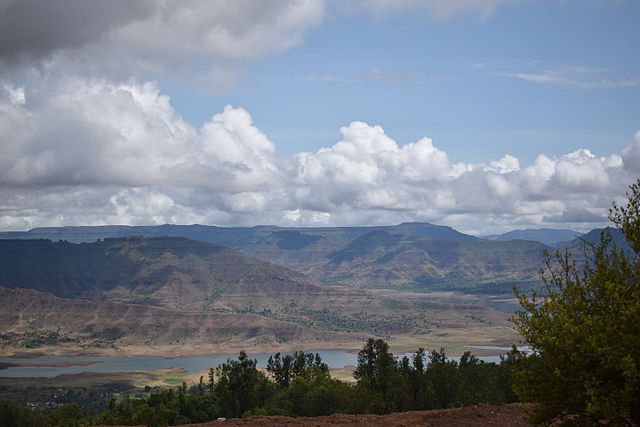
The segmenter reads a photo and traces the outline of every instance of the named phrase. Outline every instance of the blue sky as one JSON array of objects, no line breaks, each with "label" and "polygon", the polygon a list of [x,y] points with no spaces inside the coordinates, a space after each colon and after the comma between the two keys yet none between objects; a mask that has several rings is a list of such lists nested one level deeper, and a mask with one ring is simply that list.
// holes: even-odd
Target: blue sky
[{"label": "blue sky", "polygon": [[[412,142],[424,136],[430,137],[455,160],[467,162],[488,161],[509,153],[531,162],[537,154],[560,155],[588,145],[598,155],[627,146],[637,128],[640,109],[640,57],[638,53],[640,3],[631,1],[519,1],[501,5],[489,16],[484,18],[472,13],[439,19],[426,12],[398,13],[386,20],[361,11],[329,10],[325,22],[311,31],[301,45],[282,53],[255,60],[246,66],[246,80],[218,95],[203,92],[202,86],[168,79],[166,85],[177,109],[193,123],[200,124],[228,103],[250,110],[257,125],[267,133],[283,152],[313,151],[339,140],[339,128],[356,119],[381,126],[400,143]],[[518,73],[565,78],[565,82],[536,83],[512,76]]]},{"label": "blue sky", "polygon": [[623,201],[626,188],[640,176],[640,2],[631,0],[206,0],[153,2],[148,0],[0,0],[0,230],[21,230],[39,226],[176,223],[180,224],[313,226],[395,224],[405,221],[423,221],[448,225],[472,234],[492,234],[520,228],[568,228],[585,231],[608,224],[607,213],[612,201]]}]

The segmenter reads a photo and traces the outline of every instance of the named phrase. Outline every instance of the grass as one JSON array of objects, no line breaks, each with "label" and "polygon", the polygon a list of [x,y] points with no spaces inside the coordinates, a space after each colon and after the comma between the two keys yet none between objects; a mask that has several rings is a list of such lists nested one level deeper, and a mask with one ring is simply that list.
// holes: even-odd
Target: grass
[{"label": "grass", "polygon": [[481,327],[469,328],[444,328],[434,331],[433,333],[421,335],[404,335],[392,337],[389,341],[390,348],[397,353],[412,352],[421,347],[428,350],[444,348],[448,355],[460,355],[466,351],[471,350],[465,346],[474,345],[488,345],[507,346],[518,343],[520,339],[519,335],[513,330],[506,328],[497,330],[493,328]]}]

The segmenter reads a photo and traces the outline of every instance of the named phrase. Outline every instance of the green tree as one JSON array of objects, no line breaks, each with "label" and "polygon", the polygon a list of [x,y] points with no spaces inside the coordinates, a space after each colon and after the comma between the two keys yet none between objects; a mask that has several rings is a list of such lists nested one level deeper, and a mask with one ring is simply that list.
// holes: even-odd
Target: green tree
[{"label": "green tree", "polygon": [[413,368],[409,373],[409,382],[412,395],[412,409],[417,410],[427,408],[429,404],[428,400],[429,392],[427,388],[429,385],[426,375],[426,360],[427,356],[424,348],[420,348],[412,355],[413,363]]},{"label": "green tree", "polygon": [[358,383],[358,392],[364,395],[358,399],[363,406],[358,409],[380,413],[384,413],[389,412],[393,402],[389,400],[393,384],[392,377],[396,375],[396,362],[392,353],[389,352],[389,346],[384,340],[370,338],[359,353],[357,357],[358,363],[353,375]]},{"label": "green tree", "polygon": [[562,414],[579,414],[586,423],[605,418],[618,423],[640,422],[640,179],[630,186],[626,206],[613,205],[609,218],[624,235],[631,249],[617,248],[610,235],[603,231],[599,244],[584,247],[584,260],[578,261],[567,253],[556,253],[555,259],[545,254],[547,270],[543,275],[546,288],[542,295],[534,292],[531,296],[514,289],[523,308],[514,319],[517,328],[533,353],[517,363],[515,389],[521,399],[536,403],[535,421],[548,421]]},{"label": "green tree", "polygon": [[317,353],[305,353],[302,351],[296,351],[291,355],[282,356],[279,352],[269,357],[267,364],[267,370],[278,385],[283,388],[289,387],[294,379],[298,377],[304,377],[308,379],[317,376],[323,376],[328,373],[329,369],[328,365],[322,361],[321,356]]},{"label": "green tree", "polygon": [[444,348],[439,351],[433,350],[429,356],[429,363],[426,370],[426,374],[429,385],[428,389],[431,394],[429,400],[434,408],[448,408],[460,406],[461,402],[461,398],[459,395],[460,386],[459,382],[458,363],[453,360],[447,360]]},{"label": "green tree", "polygon": [[358,364],[354,372],[354,377],[357,381],[368,380],[372,380],[376,381],[382,385],[387,380],[395,366],[395,360],[392,353],[390,353],[388,344],[383,340],[370,338],[365,345],[359,352],[357,358]]},{"label": "green tree", "polygon": [[17,406],[10,402],[2,400],[0,400],[0,425],[6,427],[45,427],[47,424],[36,416],[30,408]]},{"label": "green tree", "polygon": [[240,417],[247,412],[259,407],[263,407],[273,391],[273,385],[263,373],[256,369],[256,359],[249,359],[245,352],[241,351],[237,360],[228,360],[217,368],[215,377],[219,380],[215,383],[214,392],[219,400],[221,413],[226,417]]},{"label": "green tree", "polygon": [[506,354],[500,357],[501,362],[497,367],[493,378],[498,395],[501,402],[511,403],[519,401],[514,389],[514,372],[523,355],[514,345],[511,350]]},{"label": "green tree", "polygon": [[281,352],[279,352],[269,357],[267,365],[267,370],[272,376],[274,380],[279,386],[284,388],[289,387],[293,376],[292,365],[294,360],[293,356],[289,355],[281,356]]}]

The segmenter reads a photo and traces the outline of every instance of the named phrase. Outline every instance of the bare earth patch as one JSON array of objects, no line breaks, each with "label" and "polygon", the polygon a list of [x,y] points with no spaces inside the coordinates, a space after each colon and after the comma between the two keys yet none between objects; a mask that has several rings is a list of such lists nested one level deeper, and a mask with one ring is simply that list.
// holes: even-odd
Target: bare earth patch
[{"label": "bare earth patch", "polygon": [[338,414],[320,417],[302,417],[296,418],[277,416],[261,416],[210,422],[201,424],[189,424],[188,427],[239,426],[252,427],[275,426],[301,426],[314,427],[352,425],[361,426],[469,426],[510,426],[514,427],[531,426],[524,418],[530,406],[526,404],[504,404],[502,405],[484,405],[462,408],[442,410],[404,412],[385,415],[360,415]]}]

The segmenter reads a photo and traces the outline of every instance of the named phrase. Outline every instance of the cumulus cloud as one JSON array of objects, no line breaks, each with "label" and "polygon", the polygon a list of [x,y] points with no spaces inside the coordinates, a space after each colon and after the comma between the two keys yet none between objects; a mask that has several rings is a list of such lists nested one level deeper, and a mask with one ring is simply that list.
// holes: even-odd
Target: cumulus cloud
[{"label": "cumulus cloud", "polygon": [[[450,170],[450,164],[446,154],[434,146],[428,137],[401,147],[386,134],[381,126],[371,126],[362,122],[353,122],[349,126],[341,128],[342,140],[330,147],[321,149],[316,153],[299,153],[291,163],[291,171],[296,187],[292,197],[296,202],[311,209],[324,210],[332,210],[348,204],[362,209],[375,208],[395,210],[407,208],[407,200],[402,196],[409,191],[409,187],[417,186],[432,179],[445,176]],[[327,188],[332,188],[331,192],[322,191]]]},{"label": "cumulus cloud", "polygon": [[162,1],[140,0],[62,0],[41,2],[36,0],[0,0],[0,64],[5,74],[12,72],[18,77],[31,67],[48,71],[58,68],[68,72],[124,78],[134,75],[155,78],[164,71],[170,71],[174,75],[182,73],[191,78],[195,72],[197,82],[210,86],[215,93],[226,90],[247,74],[242,65],[247,61],[285,50],[302,43],[308,31],[322,23],[324,16],[324,2],[315,0],[266,0],[262,1],[242,0],[170,0]]},{"label": "cumulus cloud", "polygon": [[63,0],[42,2],[33,0],[1,0],[0,5],[0,59],[7,61],[31,60],[47,56],[58,50],[79,48],[87,44],[98,42],[106,35],[115,29],[129,24],[150,15],[153,11],[153,3],[146,1],[115,0],[107,2],[96,0]]},{"label": "cumulus cloud", "polygon": [[[196,223],[228,225],[338,225],[385,224],[416,220],[447,224],[469,232],[488,233],[518,226],[540,226],[559,222],[582,229],[601,224],[612,199],[620,196],[640,171],[640,130],[633,144],[621,152],[599,156],[584,148],[556,158],[541,154],[530,165],[509,154],[485,164],[455,163],[430,138],[397,142],[379,125],[355,121],[342,128],[340,141],[327,141],[325,148],[284,158],[243,107],[226,106],[198,128],[185,120],[153,81],[162,70],[185,74],[217,94],[252,79],[244,67],[245,62],[302,44],[307,33],[323,21],[326,3],[320,0],[167,0],[162,2],[147,0],[61,0],[44,2],[32,0],[0,0],[0,229],[12,230],[46,225]],[[379,18],[404,13],[423,13],[441,20],[465,14],[485,18],[507,0],[393,1],[355,2]],[[570,85],[608,82],[599,71],[575,67],[546,73],[554,76],[514,76],[536,82]],[[410,78],[402,71],[374,67],[360,75],[309,77],[321,81],[348,83],[367,81],[401,84]]]},{"label": "cumulus cloud", "polygon": [[483,164],[455,163],[427,137],[400,145],[380,126],[357,121],[341,128],[341,139],[315,152],[302,152],[285,159],[244,108],[228,106],[197,128],[184,120],[173,108],[170,99],[152,82],[115,83],[105,79],[54,75],[37,75],[21,87],[5,82],[0,85],[0,198],[0,229],[21,229],[45,225],[96,224],[204,223],[226,225],[336,225],[385,224],[416,220],[448,224],[468,232],[489,233],[519,226],[531,227],[558,224],[583,229],[602,225],[611,201],[624,193],[626,186],[638,176],[640,161],[640,132],[635,135],[635,142],[620,153],[599,156],[584,148],[556,158],[541,154],[530,165],[511,155]]},{"label": "cumulus cloud", "polygon": [[102,80],[89,80],[78,78],[67,78],[28,88],[25,101],[15,95],[16,89],[5,90],[0,102],[0,110],[6,119],[0,122],[0,139],[7,142],[7,150],[0,151],[0,184],[15,186],[78,185],[116,184],[129,186],[178,184],[235,192],[259,189],[278,180],[278,169],[275,163],[275,146],[252,122],[249,113],[240,108],[227,107],[223,112],[215,115],[199,129],[195,129],[176,114],[167,96],[161,94],[154,83],[115,84]]}]

